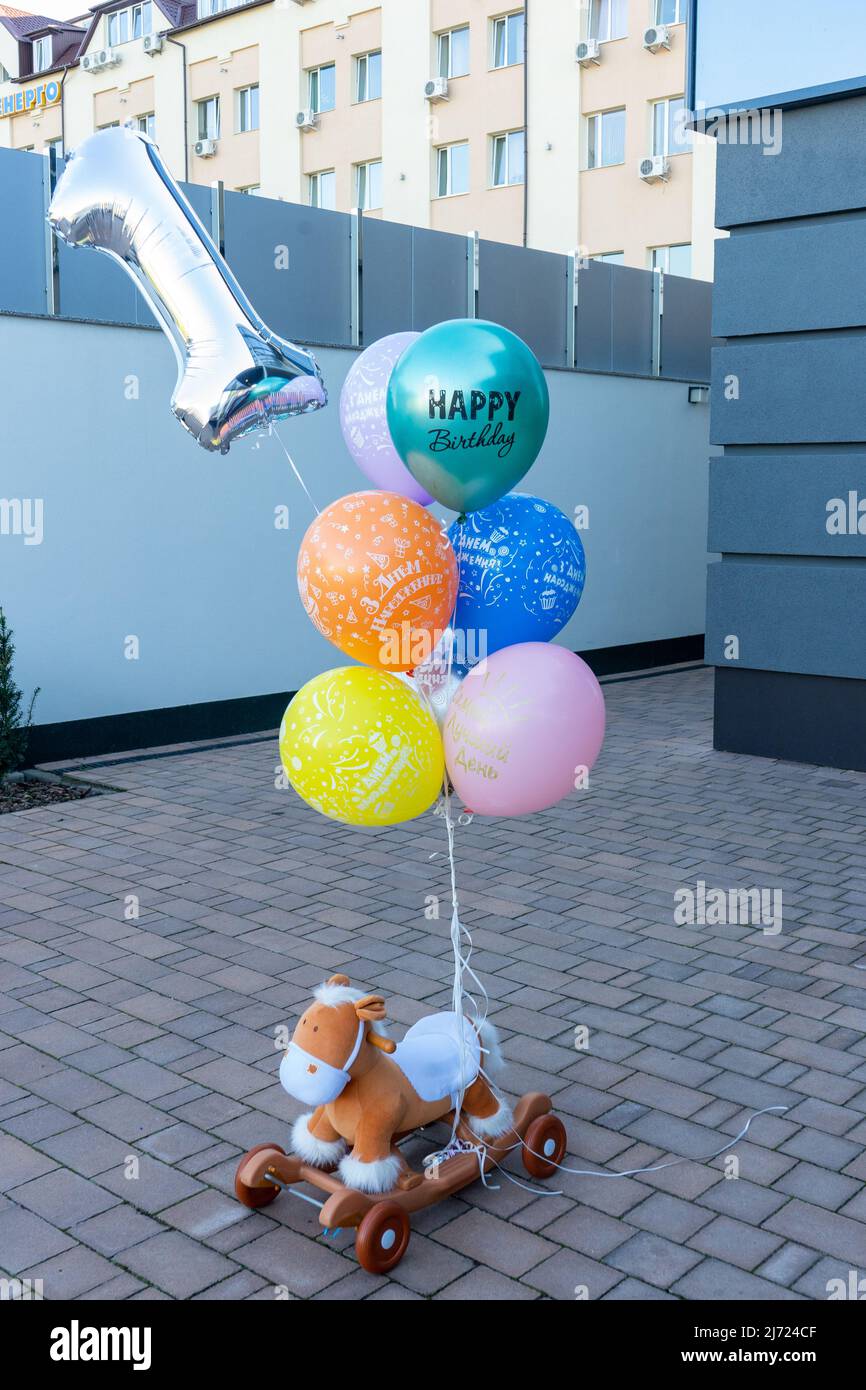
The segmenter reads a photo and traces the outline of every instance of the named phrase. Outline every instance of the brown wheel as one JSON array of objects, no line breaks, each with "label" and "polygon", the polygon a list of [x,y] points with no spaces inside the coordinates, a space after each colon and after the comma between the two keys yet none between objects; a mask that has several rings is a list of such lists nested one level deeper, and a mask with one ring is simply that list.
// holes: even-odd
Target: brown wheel
[{"label": "brown wheel", "polygon": [[395,1267],[402,1258],[408,1245],[410,1234],[410,1223],[407,1213],[394,1201],[382,1201],[374,1205],[363,1217],[356,1232],[355,1247],[359,1262],[366,1271],[375,1274],[385,1274]]},{"label": "brown wheel", "polygon": [[266,1206],[275,1199],[281,1189],[278,1184],[269,1182],[262,1187],[252,1187],[241,1181],[240,1174],[247,1161],[255,1154],[268,1150],[279,1155],[285,1155],[285,1151],[274,1143],[259,1144],[249,1150],[241,1159],[236,1170],[234,1188],[238,1200],[248,1208],[257,1209]]},{"label": "brown wheel", "polygon": [[561,1162],[566,1152],[567,1138],[565,1129],[559,1118],[549,1113],[538,1117],[531,1122],[523,1139],[522,1158],[525,1169],[530,1176],[540,1179],[550,1176]]}]

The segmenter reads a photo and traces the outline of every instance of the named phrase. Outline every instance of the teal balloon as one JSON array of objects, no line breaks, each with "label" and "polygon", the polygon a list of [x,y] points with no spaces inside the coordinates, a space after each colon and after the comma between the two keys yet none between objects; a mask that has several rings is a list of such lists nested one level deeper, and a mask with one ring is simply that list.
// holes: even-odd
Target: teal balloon
[{"label": "teal balloon", "polygon": [[535,461],[545,439],[549,417],[549,396],[544,374],[532,350],[512,331],[489,321],[461,319],[442,322],[425,331],[399,358],[390,378],[387,399],[387,419],[392,441],[407,468],[426,491],[446,507],[463,514],[485,507],[513,489]]}]

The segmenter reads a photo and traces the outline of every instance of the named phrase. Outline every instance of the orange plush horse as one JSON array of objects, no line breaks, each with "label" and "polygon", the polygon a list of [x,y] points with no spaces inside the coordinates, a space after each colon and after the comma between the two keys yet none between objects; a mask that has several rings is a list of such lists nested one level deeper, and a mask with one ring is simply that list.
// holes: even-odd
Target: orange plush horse
[{"label": "orange plush horse", "polygon": [[468,1133],[482,1141],[497,1138],[512,1126],[511,1108],[496,1096],[482,1073],[482,1054],[486,1073],[501,1062],[493,1027],[484,1023],[478,1031],[468,1020],[450,1012],[426,1016],[411,1027],[400,1044],[390,1040],[381,1025],[386,1013],[383,998],[352,988],[346,975],[334,975],[315,991],[315,1000],[300,1018],[280,1067],[280,1082],[291,1096],[316,1108],[297,1119],[292,1132],[292,1149],[306,1162],[325,1169],[339,1166],[339,1176],[347,1187],[370,1193],[384,1193],[414,1178],[393,1142],[395,1136],[446,1117],[462,1094],[461,1113]]}]

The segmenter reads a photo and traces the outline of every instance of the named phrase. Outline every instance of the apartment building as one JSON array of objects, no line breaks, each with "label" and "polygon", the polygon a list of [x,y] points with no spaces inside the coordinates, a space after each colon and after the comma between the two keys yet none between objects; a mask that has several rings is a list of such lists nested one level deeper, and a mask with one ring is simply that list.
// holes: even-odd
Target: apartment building
[{"label": "apartment building", "polygon": [[360,206],[367,215],[493,239],[712,278],[713,141],[684,132],[682,107],[686,55],[685,0],[471,0],[250,0],[237,6],[223,0],[108,0],[74,22],[61,23],[0,5],[0,144],[37,151],[71,149],[95,129],[129,121],[154,137],[175,177],[344,211]]}]

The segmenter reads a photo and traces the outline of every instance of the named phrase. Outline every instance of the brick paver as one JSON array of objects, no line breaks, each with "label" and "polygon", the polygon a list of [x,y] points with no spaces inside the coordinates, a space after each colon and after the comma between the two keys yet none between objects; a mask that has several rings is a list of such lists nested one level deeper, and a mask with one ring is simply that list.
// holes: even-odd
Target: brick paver
[{"label": "brick paver", "polygon": [[[506,1090],[548,1089],[569,1131],[569,1167],[624,1173],[684,1156],[685,1164],[617,1179],[563,1174],[540,1186],[509,1161],[520,1187],[501,1176],[417,1215],[407,1256],[390,1277],[371,1277],[357,1266],[350,1231],[325,1240],[312,1207],[285,1194],[261,1212],[247,1212],[233,1197],[233,1169],[245,1148],[268,1139],[284,1144],[297,1107],[278,1087],[275,1031],[295,1018],[321,977],[342,969],[361,987],[383,990],[396,1035],[422,1014],[449,1005],[451,970],[443,823],[432,817],[376,835],[328,823],[274,785],[275,740],[262,737],[122,758],[89,774],[120,793],[0,818],[0,1273],[43,1279],[45,1298],[118,1299],[811,1299],[827,1297],[829,1282],[866,1274],[866,952],[861,941],[866,899],[866,776],[720,754],[711,750],[711,673],[690,671],[606,684],[610,731],[589,791],[526,821],[474,822],[456,833],[463,912],[507,1057]],[[699,889],[783,891],[781,931],[746,920],[675,921],[675,892]],[[706,1160],[765,1105],[787,1109],[761,1116],[724,1157]],[[439,919],[424,916],[430,893],[443,904]]]}]

